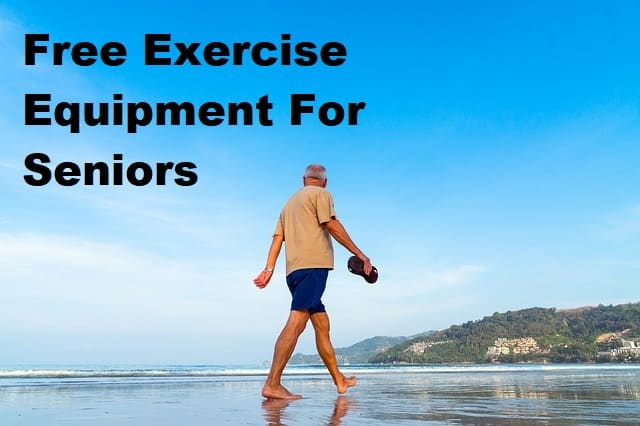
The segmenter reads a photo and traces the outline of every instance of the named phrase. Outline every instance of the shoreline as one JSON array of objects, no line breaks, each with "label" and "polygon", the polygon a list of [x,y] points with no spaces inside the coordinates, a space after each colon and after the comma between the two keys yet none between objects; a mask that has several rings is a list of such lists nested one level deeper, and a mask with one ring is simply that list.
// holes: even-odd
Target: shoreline
[{"label": "shoreline", "polygon": [[[19,366],[0,366],[0,388],[5,380],[68,379],[123,379],[136,378],[140,379],[217,378],[248,377],[265,377],[268,373],[268,368],[254,365],[152,365],[147,366],[141,365],[124,366],[120,365],[102,365],[98,366],[84,365],[23,365]],[[640,369],[640,363],[528,363],[450,363],[428,364],[351,364],[339,366],[343,372],[353,374],[395,374],[410,373],[414,374],[427,373],[433,374],[462,371],[477,372],[494,372],[548,370],[597,370]],[[284,371],[284,376],[319,376],[328,374],[323,364],[306,364],[304,365],[288,365]]]},{"label": "shoreline", "polygon": [[343,421],[345,425],[382,425],[419,421],[437,425],[469,424],[480,425],[590,424],[635,426],[640,415],[640,365],[595,365],[591,364],[551,365],[498,365],[463,365],[432,367],[351,367],[359,382],[343,396],[337,395],[330,376],[323,367],[303,367],[299,374],[286,375],[282,381],[289,389],[304,396],[300,401],[275,401],[262,398],[260,394],[263,383],[263,375],[239,376],[72,377],[0,379],[0,424],[31,426],[50,424],[105,426],[151,424],[159,426],[181,424],[187,426],[211,424],[255,424],[324,425]]}]

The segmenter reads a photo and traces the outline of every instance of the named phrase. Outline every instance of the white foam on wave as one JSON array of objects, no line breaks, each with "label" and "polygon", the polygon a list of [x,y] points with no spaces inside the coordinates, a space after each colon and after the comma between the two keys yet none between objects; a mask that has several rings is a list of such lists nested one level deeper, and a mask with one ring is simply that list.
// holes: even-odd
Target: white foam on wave
[{"label": "white foam on wave", "polygon": [[[263,367],[223,366],[183,366],[157,367],[149,367],[123,368],[119,367],[79,368],[10,368],[0,369],[0,379],[23,379],[52,378],[56,379],[89,378],[189,378],[259,376],[264,376],[268,375],[268,369]],[[502,373],[511,372],[587,370],[591,371],[619,369],[640,369],[640,365],[604,364],[510,364],[490,365],[464,364],[462,365],[363,365],[341,366],[341,370],[346,374],[427,374],[466,373]],[[311,376],[327,374],[325,367],[321,365],[312,366],[288,366],[283,373],[289,376]]]}]

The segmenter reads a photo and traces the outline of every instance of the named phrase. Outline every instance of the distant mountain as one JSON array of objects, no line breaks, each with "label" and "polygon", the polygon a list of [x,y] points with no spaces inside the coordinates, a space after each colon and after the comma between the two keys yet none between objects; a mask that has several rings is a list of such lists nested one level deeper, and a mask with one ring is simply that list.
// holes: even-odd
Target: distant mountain
[{"label": "distant mountain", "polygon": [[[403,336],[394,337],[384,336],[378,336],[366,339],[348,347],[335,349],[337,359],[340,364],[362,364],[366,363],[374,356],[378,353],[408,340],[426,336],[433,331],[407,337]],[[308,355],[299,353],[295,353],[291,358],[290,363],[295,364],[322,364],[320,357],[316,354]]]},{"label": "distant mountain", "polygon": [[640,302],[615,306],[582,307],[570,310],[535,308],[497,313],[476,321],[472,321],[424,336],[406,340],[374,355],[368,361],[374,363],[432,363],[455,362],[588,362],[633,361],[640,360]]}]

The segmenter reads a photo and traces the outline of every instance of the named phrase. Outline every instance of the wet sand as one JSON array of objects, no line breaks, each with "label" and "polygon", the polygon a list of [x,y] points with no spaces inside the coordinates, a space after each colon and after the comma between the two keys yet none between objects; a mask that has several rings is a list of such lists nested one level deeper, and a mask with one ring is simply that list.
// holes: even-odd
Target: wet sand
[{"label": "wet sand", "polygon": [[584,370],[529,370],[513,372],[439,372],[359,374],[358,385],[343,396],[338,396],[328,375],[286,376],[284,382],[291,391],[303,394],[304,399],[291,401],[265,400],[260,395],[263,376],[186,378],[66,379],[0,382],[0,425],[188,425],[384,425],[395,424],[464,425],[637,425],[640,421],[640,369],[589,369]]}]

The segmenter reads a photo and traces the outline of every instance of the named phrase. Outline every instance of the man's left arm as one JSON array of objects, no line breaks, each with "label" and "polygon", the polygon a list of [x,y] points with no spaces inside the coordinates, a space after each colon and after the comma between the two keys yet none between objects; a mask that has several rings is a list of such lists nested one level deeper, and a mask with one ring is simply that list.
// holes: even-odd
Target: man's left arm
[{"label": "man's left arm", "polygon": [[333,218],[330,220],[322,224],[328,231],[333,238],[345,248],[364,262],[364,272],[367,274],[371,273],[372,267],[370,260],[356,245],[353,241],[344,227],[338,219]]}]

